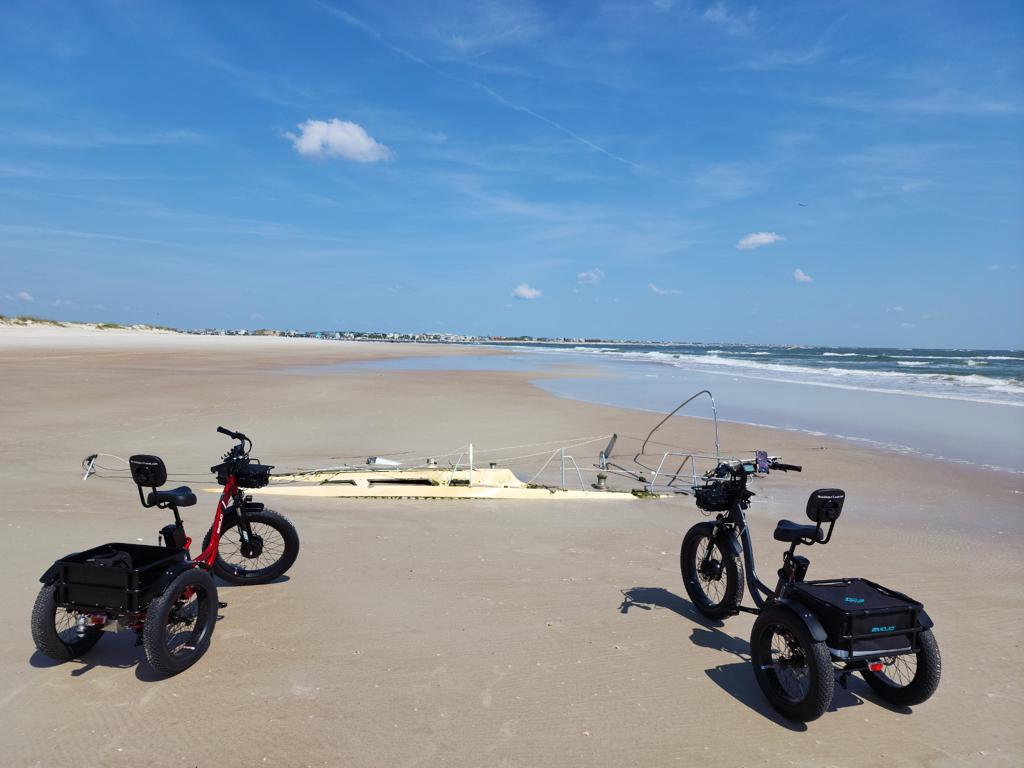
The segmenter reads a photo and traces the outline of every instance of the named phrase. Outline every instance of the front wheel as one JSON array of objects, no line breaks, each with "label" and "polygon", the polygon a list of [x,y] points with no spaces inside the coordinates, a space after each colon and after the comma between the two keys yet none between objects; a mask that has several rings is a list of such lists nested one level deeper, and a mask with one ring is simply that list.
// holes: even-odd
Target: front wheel
[{"label": "front wheel", "polygon": [[207,572],[191,567],[176,576],[163,593],[151,602],[147,610],[142,637],[146,657],[151,666],[160,674],[169,676],[180,673],[198,661],[208,648],[217,618],[217,590],[212,578]]},{"label": "front wheel", "polygon": [[814,641],[802,620],[785,608],[768,608],[759,615],[753,626],[750,643],[751,658],[758,683],[771,705],[785,717],[794,721],[807,722],[817,719],[826,711],[832,699],[834,686],[834,674],[830,655],[825,643]]},{"label": "front wheel", "polygon": [[49,658],[59,661],[67,661],[81,656],[93,647],[102,637],[102,630],[97,626],[78,627],[79,614],[56,604],[56,584],[49,584],[42,587],[35,602],[31,618],[31,631],[34,642],[38,651]]},{"label": "front wheel", "polygon": [[941,674],[941,659],[937,643],[931,630],[923,630],[918,636],[919,649],[917,653],[900,655],[882,660],[885,665],[881,672],[864,671],[862,675],[870,687],[883,699],[892,704],[903,706],[912,706],[922,703],[931,697],[937,689]]},{"label": "front wheel", "polygon": [[[244,532],[236,512],[225,516],[217,554],[213,567],[214,573],[223,580],[233,584],[262,584],[270,582],[287,572],[296,560],[300,546],[297,531],[287,518],[269,508],[243,512],[250,530],[249,541],[245,540]],[[203,546],[204,552],[211,543],[212,527],[204,538]]]},{"label": "front wheel", "polygon": [[685,588],[693,604],[702,615],[715,619],[720,619],[737,613],[744,595],[744,573],[742,561],[738,554],[739,546],[734,533],[723,529],[716,536],[714,523],[707,522],[694,525],[685,535],[680,552],[680,566]]}]

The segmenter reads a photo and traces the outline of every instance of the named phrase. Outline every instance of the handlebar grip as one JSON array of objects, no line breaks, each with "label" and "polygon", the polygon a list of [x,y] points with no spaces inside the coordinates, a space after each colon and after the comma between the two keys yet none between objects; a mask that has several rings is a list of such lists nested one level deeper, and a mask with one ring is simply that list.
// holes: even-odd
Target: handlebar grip
[{"label": "handlebar grip", "polygon": [[798,465],[794,465],[781,463],[775,463],[772,468],[787,471],[802,472],[802,466]]},{"label": "handlebar grip", "polygon": [[241,433],[232,431],[225,428],[219,425],[216,431],[229,437],[233,439],[244,439],[245,436]]}]

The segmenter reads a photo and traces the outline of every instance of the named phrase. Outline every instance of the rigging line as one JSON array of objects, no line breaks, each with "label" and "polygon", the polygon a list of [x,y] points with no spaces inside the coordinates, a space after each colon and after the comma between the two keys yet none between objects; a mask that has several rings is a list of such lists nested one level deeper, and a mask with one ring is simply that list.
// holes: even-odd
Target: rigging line
[{"label": "rigging line", "polygon": [[[514,461],[548,455],[549,451],[543,451],[511,457],[501,457],[502,462],[507,464]],[[595,439],[577,443],[564,445],[560,448],[569,449],[576,448],[584,445],[602,440],[607,436],[603,436]],[[559,450],[559,447],[554,450]]]},{"label": "rigging line", "polygon": [[548,459],[540,469],[527,483],[527,485],[533,484],[534,482],[550,463],[551,461],[558,452],[558,449],[555,449],[551,454]]}]

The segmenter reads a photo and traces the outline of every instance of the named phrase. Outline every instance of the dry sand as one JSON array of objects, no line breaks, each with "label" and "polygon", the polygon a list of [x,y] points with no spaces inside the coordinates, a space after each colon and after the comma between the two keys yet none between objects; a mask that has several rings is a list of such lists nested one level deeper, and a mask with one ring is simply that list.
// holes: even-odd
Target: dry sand
[{"label": "dry sand", "polygon": [[[0,764],[7,766],[413,766],[580,766],[740,765],[873,766],[1020,765],[1024,760],[1024,692],[1021,685],[1023,478],[877,452],[793,433],[723,424],[723,450],[768,449],[807,470],[760,480],[750,516],[763,579],[774,573],[782,548],[769,534],[781,516],[800,521],[807,492],[822,486],[843,486],[850,496],[832,544],[811,550],[812,576],[864,575],[912,594],[927,604],[943,655],[943,681],[935,698],[911,712],[884,708],[860,680],[836,694],[832,711],[804,728],[779,719],[763,700],[748,663],[749,614],[714,625],[699,618],[687,602],[678,571],[678,546],[685,529],[702,518],[690,500],[611,503],[272,499],[299,529],[303,549],[287,580],[267,586],[220,589],[224,607],[209,652],[194,668],[173,679],[155,680],[129,635],[108,636],[82,661],[57,665],[34,652],[27,623],[39,575],[57,556],[105,541],[153,541],[167,514],[140,508],[130,482],[99,478],[82,483],[77,465],[86,454],[154,452],[195,488],[210,487],[206,470],[227,446],[216,425],[241,428],[256,439],[256,455],[283,468],[311,467],[374,455],[421,454],[473,441],[482,448],[607,433],[645,435],[653,415],[555,399],[514,373],[358,371],[320,375],[285,371],[288,367],[378,356],[461,353],[461,349],[290,340],[198,338],[123,332],[0,328],[0,482],[5,623],[0,631]],[[706,423],[677,419],[668,436],[681,446],[708,447]],[[211,495],[184,516],[196,537],[213,517]],[[597,445],[576,452],[581,465],[593,460]]]}]

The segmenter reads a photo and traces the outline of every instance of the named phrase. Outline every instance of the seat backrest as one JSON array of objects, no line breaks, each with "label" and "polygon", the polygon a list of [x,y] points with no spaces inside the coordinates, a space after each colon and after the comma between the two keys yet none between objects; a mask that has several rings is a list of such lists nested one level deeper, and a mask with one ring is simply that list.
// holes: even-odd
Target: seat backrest
[{"label": "seat backrest", "polygon": [[164,485],[167,480],[167,473],[165,465],[160,457],[152,455],[134,455],[129,458],[129,464],[134,482],[141,487],[155,488]]},{"label": "seat backrest", "polygon": [[806,510],[807,517],[812,521],[819,524],[826,523],[834,523],[840,516],[845,498],[845,492],[840,489],[819,489],[810,494]]}]

